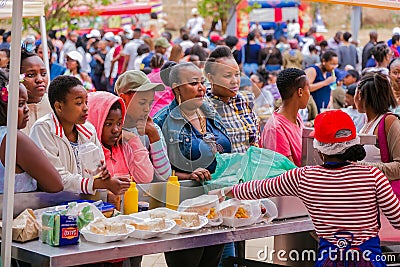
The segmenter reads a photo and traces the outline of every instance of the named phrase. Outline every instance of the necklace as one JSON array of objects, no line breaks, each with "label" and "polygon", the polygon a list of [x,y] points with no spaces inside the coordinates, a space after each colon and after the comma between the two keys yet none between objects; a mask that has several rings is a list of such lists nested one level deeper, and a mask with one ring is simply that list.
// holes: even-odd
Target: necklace
[{"label": "necklace", "polygon": [[[203,118],[200,113],[198,109],[196,109],[195,114],[196,114],[199,121],[200,127],[200,132],[203,136],[206,132],[206,123],[203,119]],[[182,114],[186,119],[189,123],[192,120],[193,116],[191,117],[189,117],[181,108],[181,112]]]},{"label": "necklace", "polygon": [[364,130],[363,129],[363,133],[368,133],[371,129],[372,126],[377,119],[378,119],[379,115],[379,114],[375,116],[371,121],[366,123],[366,126]]}]

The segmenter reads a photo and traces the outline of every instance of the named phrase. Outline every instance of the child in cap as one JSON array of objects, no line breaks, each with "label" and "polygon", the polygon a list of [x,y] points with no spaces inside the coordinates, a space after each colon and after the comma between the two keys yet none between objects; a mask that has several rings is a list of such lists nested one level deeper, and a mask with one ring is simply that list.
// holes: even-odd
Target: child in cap
[{"label": "child in cap", "polygon": [[302,144],[302,134],[304,126],[298,110],[306,108],[310,95],[308,79],[304,71],[294,68],[290,68],[280,72],[277,80],[277,84],[282,100],[282,104],[278,111],[274,112],[270,119],[267,122],[261,136],[261,147],[275,151],[289,158],[297,166],[301,166]]},{"label": "child in cap", "polygon": [[154,179],[158,181],[166,181],[171,173],[171,166],[167,154],[167,148],[163,134],[159,126],[155,124],[149,115],[154,99],[154,95],[156,91],[159,92],[165,89],[163,85],[159,83],[152,83],[142,71],[134,70],[126,72],[119,76],[115,86],[115,91],[124,101],[127,108],[124,124],[124,130],[139,135],[142,142],[149,152],[151,161],[154,168]]},{"label": "child in cap", "polygon": [[[126,112],[125,104],[122,99],[108,92],[95,92],[89,94],[88,103],[90,107],[88,115],[88,121],[92,123],[96,129],[98,139],[100,140],[105,157],[107,168],[110,173],[111,177],[119,175],[129,175],[137,183],[148,183],[152,181],[154,171],[151,164],[148,151],[141,142],[138,135],[132,134],[125,134],[122,139],[122,127]],[[120,198],[109,192],[107,202],[114,204],[119,211],[120,209]]]},{"label": "child in cap", "polygon": [[[378,234],[380,227],[378,220],[378,212],[380,208],[394,227],[400,230],[400,202],[394,194],[386,176],[377,167],[359,165],[351,163],[365,158],[366,153],[357,136],[354,124],[350,117],[341,110],[331,110],[318,115],[315,120],[314,145],[324,163],[316,166],[307,166],[291,170],[275,178],[248,182],[219,190],[210,191],[211,193],[222,196],[222,190],[226,196],[241,199],[256,199],[281,196],[297,196],[303,201],[310,215],[319,239],[319,245],[316,266],[354,266],[349,264],[354,263],[360,267],[367,266],[382,267],[387,265],[382,259]],[[359,259],[353,255],[355,253],[359,253]],[[351,257],[346,257],[349,253]]]},{"label": "child in cap", "polygon": [[107,189],[117,195],[124,193],[130,187],[130,180],[127,178],[111,178],[104,162],[99,162],[100,166],[97,173],[98,179],[84,177],[84,171],[82,165],[86,166],[86,162],[82,162],[79,150],[81,145],[92,142],[98,147],[101,152],[102,157],[104,157],[95,129],[90,123],[86,122],[88,115],[87,96],[87,92],[80,81],[76,78],[71,76],[59,76],[53,80],[50,84],[48,92],[49,100],[53,111],[36,121],[31,130],[30,136],[33,140],[45,154],[61,175],[65,191],[87,194],[95,194],[97,189]]}]

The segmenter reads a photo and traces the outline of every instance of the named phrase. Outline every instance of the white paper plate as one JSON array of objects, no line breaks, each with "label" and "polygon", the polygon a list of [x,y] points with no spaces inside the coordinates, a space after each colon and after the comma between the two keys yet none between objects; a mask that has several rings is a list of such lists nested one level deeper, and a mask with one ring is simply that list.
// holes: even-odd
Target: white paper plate
[{"label": "white paper plate", "polygon": [[208,224],[208,219],[204,216],[199,216],[200,221],[200,225],[195,227],[182,227],[176,224],[176,226],[172,229],[170,233],[173,234],[178,234],[195,231],[200,229]]},{"label": "white paper plate", "polygon": [[127,225],[128,233],[124,234],[112,235],[104,235],[92,233],[90,230],[89,225],[83,228],[82,228],[80,232],[84,237],[87,241],[98,243],[106,243],[110,242],[123,240],[127,238],[134,232],[135,232],[135,228],[133,226]]}]

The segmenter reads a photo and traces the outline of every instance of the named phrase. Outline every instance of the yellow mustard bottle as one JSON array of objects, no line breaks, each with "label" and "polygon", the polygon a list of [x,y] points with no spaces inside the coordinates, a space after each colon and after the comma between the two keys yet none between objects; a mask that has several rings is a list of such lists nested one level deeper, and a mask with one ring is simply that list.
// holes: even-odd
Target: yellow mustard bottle
[{"label": "yellow mustard bottle", "polygon": [[180,202],[180,184],[176,175],[175,177],[175,171],[173,171],[171,176],[170,176],[166,185],[166,207],[173,210],[177,210],[178,207]]},{"label": "yellow mustard bottle", "polygon": [[139,193],[135,182],[130,182],[130,186],[128,190],[125,192],[124,197],[124,201],[123,206],[124,210],[124,214],[127,215],[138,212],[138,199]]}]

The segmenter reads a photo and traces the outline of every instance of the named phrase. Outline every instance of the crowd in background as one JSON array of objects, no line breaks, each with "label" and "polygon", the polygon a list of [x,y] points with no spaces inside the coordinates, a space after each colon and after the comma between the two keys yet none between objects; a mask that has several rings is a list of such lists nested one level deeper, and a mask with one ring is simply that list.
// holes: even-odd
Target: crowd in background
[{"label": "crowd in background", "polygon": [[[173,170],[181,180],[209,181],[216,168],[215,153],[244,153],[252,146],[267,148],[283,154],[297,166],[301,166],[301,134],[304,126],[314,126],[314,117],[328,109],[341,109],[353,119],[358,132],[378,135],[377,128],[381,120],[387,123],[386,142],[388,157],[384,162],[372,146],[366,162],[380,168],[390,180],[399,178],[399,122],[386,114],[399,113],[400,93],[400,28],[394,28],[391,40],[379,41],[377,32],[370,32],[370,40],[362,49],[349,32],[337,32],[334,37],[324,41],[312,26],[305,35],[300,35],[299,24],[294,20],[280,25],[274,34],[267,34],[258,23],[253,24],[245,42],[232,35],[221,36],[219,21],[213,23],[211,30],[205,35],[204,21],[193,8],[191,18],[174,39],[171,33],[154,24],[150,34],[143,34],[143,29],[130,26],[124,27],[117,35],[97,28],[82,36],[72,29],[67,36],[56,37],[56,31],[49,31],[46,45],[33,36],[26,37],[22,43],[19,125],[18,142],[24,142],[33,149],[26,156],[44,151],[48,161],[41,159],[45,174],[55,182],[51,186],[21,158],[17,166],[24,175],[16,190],[22,192],[35,190],[54,191],[64,190],[94,195],[98,189],[108,189],[108,200],[120,208],[120,196],[129,186],[130,179],[140,183],[166,180]],[[217,266],[224,246],[215,246],[183,251],[166,253],[168,266],[193,266],[194,256],[200,266]],[[7,85],[10,54],[11,32],[3,32],[0,46],[1,90],[0,112],[1,130],[6,128]],[[97,171],[102,179],[95,179],[85,173],[84,160],[80,157],[82,144],[93,143],[99,148],[102,160]],[[48,46],[50,69],[48,74],[43,61],[43,44]],[[226,255],[234,255],[233,244],[225,246]],[[4,156],[0,146],[0,158],[4,163]],[[140,262],[140,258],[132,258],[130,262]]]}]

